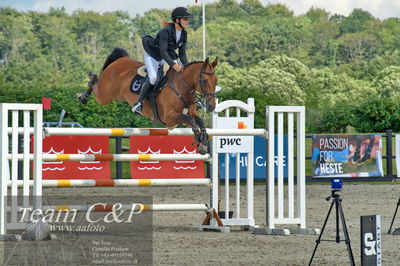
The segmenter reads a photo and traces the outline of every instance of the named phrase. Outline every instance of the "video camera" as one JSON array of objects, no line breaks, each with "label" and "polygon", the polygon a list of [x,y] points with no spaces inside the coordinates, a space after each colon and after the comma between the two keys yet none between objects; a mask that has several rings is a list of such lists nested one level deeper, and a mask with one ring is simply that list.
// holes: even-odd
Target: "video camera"
[{"label": "video camera", "polygon": [[332,178],[331,181],[331,189],[333,190],[340,191],[342,189],[343,179],[341,178]]}]

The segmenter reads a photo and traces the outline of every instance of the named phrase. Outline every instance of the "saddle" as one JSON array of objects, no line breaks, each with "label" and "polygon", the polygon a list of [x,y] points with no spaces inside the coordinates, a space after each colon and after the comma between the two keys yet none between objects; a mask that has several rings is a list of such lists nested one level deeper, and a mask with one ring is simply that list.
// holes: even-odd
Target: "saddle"
[{"label": "saddle", "polygon": [[[143,84],[146,80],[147,76],[147,71],[145,65],[144,65],[137,69],[137,75],[133,77],[133,78],[130,85],[130,92],[136,94],[140,94],[140,91]],[[161,67],[159,67],[157,75],[157,79],[153,89],[153,91],[159,90],[166,83],[162,84],[163,79],[166,75],[166,74],[169,69],[170,68],[168,64],[165,64]]]},{"label": "saddle", "polygon": [[[152,122],[155,124],[159,124],[166,125],[160,118],[158,112],[156,103],[156,99],[157,95],[161,92],[161,90],[167,82],[167,78],[166,74],[169,69],[169,64],[165,64],[161,67],[159,67],[157,74],[157,79],[155,84],[153,88],[145,97],[145,99],[149,99],[152,109],[153,113],[153,117],[154,117]],[[129,88],[131,93],[140,94],[140,89],[141,91],[142,86],[148,77],[146,67],[142,66],[137,70],[137,74],[132,80]]]}]

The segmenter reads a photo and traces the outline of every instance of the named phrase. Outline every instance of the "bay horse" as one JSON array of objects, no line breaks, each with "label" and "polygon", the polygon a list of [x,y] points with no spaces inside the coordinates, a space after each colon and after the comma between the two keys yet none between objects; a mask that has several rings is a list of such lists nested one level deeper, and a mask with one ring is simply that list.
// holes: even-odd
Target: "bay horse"
[{"label": "bay horse", "polygon": [[[142,110],[142,114],[150,118],[155,122],[160,122],[170,130],[181,124],[191,125],[198,148],[198,152],[202,154],[207,153],[208,136],[206,132],[204,121],[197,115],[196,108],[197,98],[196,91],[205,99],[207,112],[212,112],[216,106],[215,95],[215,89],[217,81],[217,77],[215,73],[215,69],[218,63],[218,57],[211,64],[208,57],[206,60],[194,62],[190,63],[184,67],[182,72],[179,73],[172,69],[169,69],[166,74],[167,81],[164,86],[160,89],[155,99],[155,106],[159,117],[155,117],[150,101],[145,98]],[[89,89],[78,97],[83,104],[87,103],[90,95],[93,91],[96,101],[103,105],[108,104],[115,100],[122,101],[126,101],[130,106],[134,105],[139,95],[131,92],[129,87],[132,80],[137,74],[137,70],[144,65],[143,63],[133,60],[123,48],[115,48],[107,58],[104,64],[99,79],[96,74],[92,74],[88,85]]]}]

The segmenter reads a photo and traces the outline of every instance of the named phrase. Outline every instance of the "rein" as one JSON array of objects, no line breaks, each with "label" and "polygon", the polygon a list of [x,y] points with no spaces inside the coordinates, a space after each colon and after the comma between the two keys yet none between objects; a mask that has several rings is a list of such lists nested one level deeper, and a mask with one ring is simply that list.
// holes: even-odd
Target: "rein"
[{"label": "rein", "polygon": [[[200,85],[201,93],[201,97],[203,97],[204,98],[208,96],[215,97],[215,93],[210,93],[205,91],[207,80],[202,78],[202,74],[207,75],[215,75],[215,71],[211,72],[209,72],[203,71],[203,66],[202,64],[199,75],[198,82]],[[180,91],[173,86],[173,80],[172,80],[169,85],[169,86],[177,95],[179,99],[184,105],[185,108],[187,108],[191,105],[198,103],[200,100],[199,96],[195,101],[191,100],[187,101],[184,97]],[[178,75],[182,81],[186,84],[185,87],[186,87],[191,87],[189,88],[188,92],[193,95],[197,94],[196,93],[195,86],[198,83],[194,83],[190,86],[189,85],[189,83],[185,80],[183,76],[182,77],[183,69],[182,71],[178,73]]]}]

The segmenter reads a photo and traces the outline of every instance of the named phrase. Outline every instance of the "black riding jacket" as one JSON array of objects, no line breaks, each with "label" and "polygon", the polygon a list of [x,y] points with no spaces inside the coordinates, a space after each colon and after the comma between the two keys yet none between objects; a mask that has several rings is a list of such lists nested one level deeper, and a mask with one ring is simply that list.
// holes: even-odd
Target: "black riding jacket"
[{"label": "black riding jacket", "polygon": [[[188,64],[186,53],[187,32],[183,28],[180,39],[177,43],[176,38],[176,30],[174,24],[171,24],[159,31],[155,39],[150,36],[146,36],[142,38],[142,42],[144,49],[150,56],[159,61],[163,59],[172,67],[175,64],[173,60],[180,59],[181,63],[184,65]],[[175,51],[179,47],[179,56]]]}]

